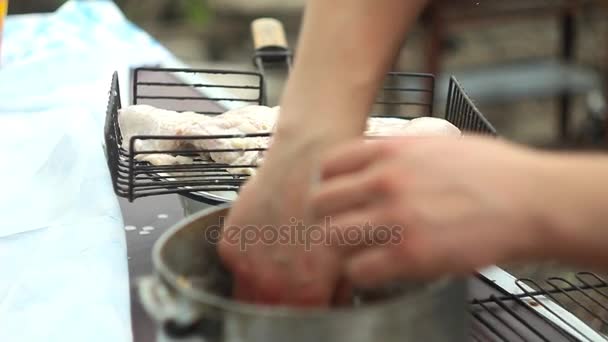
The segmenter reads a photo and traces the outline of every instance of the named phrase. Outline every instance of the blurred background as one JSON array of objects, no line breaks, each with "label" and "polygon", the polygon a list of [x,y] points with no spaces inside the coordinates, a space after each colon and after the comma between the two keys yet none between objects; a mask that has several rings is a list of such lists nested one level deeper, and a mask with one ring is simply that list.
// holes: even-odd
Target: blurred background
[{"label": "blurred background", "polygon": [[[434,0],[408,37],[395,68],[400,71],[431,72],[438,75],[440,84],[448,82],[440,76],[456,75],[473,100],[503,136],[519,142],[546,147],[590,148],[602,147],[606,138],[605,102],[608,55],[608,1],[536,0],[489,1],[453,0]],[[211,67],[251,69],[252,45],[249,28],[252,19],[263,16],[274,16],[284,21],[291,47],[297,48],[296,41],[304,0],[115,0],[128,17],[155,37],[186,63],[196,67]],[[62,4],[62,0],[12,0],[9,7],[9,14],[52,11]],[[438,106],[439,115],[444,110]]]}]

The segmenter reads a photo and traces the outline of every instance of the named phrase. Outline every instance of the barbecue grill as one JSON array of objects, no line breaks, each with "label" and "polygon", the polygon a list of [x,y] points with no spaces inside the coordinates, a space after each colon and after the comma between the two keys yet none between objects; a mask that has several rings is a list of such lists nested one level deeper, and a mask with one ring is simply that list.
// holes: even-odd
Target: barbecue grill
[{"label": "barbecue grill", "polygon": [[[469,309],[472,319],[470,338],[475,341],[604,341],[608,328],[608,283],[600,276],[587,272],[574,273],[572,278],[553,277],[541,282],[535,280],[509,278],[500,268],[483,271],[469,279]],[[106,118],[105,137],[107,160],[116,194],[131,201],[143,197],[174,193],[181,195],[189,213],[204,207],[232,201],[243,183],[248,179],[248,175],[227,172],[228,168],[257,167],[257,165],[226,165],[199,158],[199,154],[205,152],[240,152],[249,150],[134,151],[132,147],[137,140],[155,139],[166,140],[225,139],[242,139],[271,136],[270,132],[241,135],[205,136],[136,136],[131,139],[129,150],[124,149],[121,132],[117,118],[121,103],[119,79],[115,73],[112,80]],[[257,72],[176,68],[140,68],[134,71],[132,98],[132,104],[147,104],[179,111],[194,111],[202,114],[217,115],[227,110],[249,104],[267,105],[267,88],[264,68],[279,65],[290,67],[292,55],[286,44],[259,45],[254,56]],[[425,74],[393,72],[388,74],[373,111],[373,116],[393,116],[409,119],[415,117],[436,115],[433,108],[435,80],[433,75]],[[453,76],[450,80],[444,117],[465,132],[496,135],[496,131],[476,107]],[[156,153],[191,156],[195,158],[193,164],[156,166],[136,159],[137,154]]]}]

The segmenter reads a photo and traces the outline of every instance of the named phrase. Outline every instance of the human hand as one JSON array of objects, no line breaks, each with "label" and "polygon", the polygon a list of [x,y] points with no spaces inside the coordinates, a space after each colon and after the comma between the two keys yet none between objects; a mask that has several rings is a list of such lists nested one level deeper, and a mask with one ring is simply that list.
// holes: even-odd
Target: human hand
[{"label": "human hand", "polygon": [[369,287],[400,278],[430,278],[446,274],[466,274],[480,267],[507,260],[534,257],[542,253],[543,240],[550,228],[543,214],[545,181],[548,170],[545,166],[543,154],[495,140],[476,137],[450,138],[415,138],[409,137],[370,142],[359,141],[334,149],[324,161],[322,184],[312,196],[313,206],[317,217],[332,217],[332,226],[343,230],[355,227],[362,227],[369,223],[373,226],[400,227],[398,241],[380,246],[360,246],[346,265],[346,277],[356,286]]},{"label": "human hand", "polygon": [[[247,302],[279,305],[311,306],[325,306],[330,304],[339,277],[342,272],[340,258],[337,252],[328,245],[309,245],[307,236],[302,232],[311,222],[309,195],[314,179],[317,150],[321,148],[321,139],[310,139],[308,143],[295,139],[277,144],[276,140],[268,152],[263,165],[255,176],[243,187],[224,224],[224,233],[218,249],[221,258],[234,275],[235,279],[234,297]],[[315,172],[318,176],[318,165]]]}]

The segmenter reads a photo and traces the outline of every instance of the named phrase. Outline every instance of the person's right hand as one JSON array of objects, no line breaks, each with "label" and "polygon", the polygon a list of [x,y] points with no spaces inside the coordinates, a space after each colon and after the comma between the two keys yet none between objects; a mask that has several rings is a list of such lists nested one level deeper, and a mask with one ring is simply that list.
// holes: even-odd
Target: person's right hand
[{"label": "person's right hand", "polygon": [[554,176],[559,174],[552,162],[541,153],[492,139],[474,137],[454,138],[417,138],[409,137],[370,142],[358,141],[333,150],[324,163],[323,182],[313,196],[315,211],[318,217],[332,217],[332,228],[344,231],[361,227],[398,227],[397,235],[389,243],[375,246],[358,246],[347,265],[347,277],[355,286],[370,287],[401,278],[431,278],[449,274],[465,274],[498,262],[545,255],[551,244],[545,241],[548,236],[558,241],[556,231],[547,218],[552,207],[547,203],[553,199],[547,197],[559,183]]}]

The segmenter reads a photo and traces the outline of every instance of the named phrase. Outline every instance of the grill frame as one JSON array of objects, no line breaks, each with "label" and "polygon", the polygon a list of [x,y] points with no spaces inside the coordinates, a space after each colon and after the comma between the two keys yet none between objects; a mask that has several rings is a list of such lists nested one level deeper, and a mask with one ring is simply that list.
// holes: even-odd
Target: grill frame
[{"label": "grill frame", "polygon": [[[608,298],[608,282],[603,277],[591,272],[575,272],[571,275],[578,280],[585,276],[594,279],[595,283],[583,280],[567,286],[551,286],[551,281],[560,280],[568,281],[565,276],[545,278],[541,280],[534,280],[527,278],[515,278],[500,269],[500,273],[504,273],[509,279],[496,280],[496,271],[479,273],[470,281],[470,288],[476,295],[470,295],[470,308],[473,324],[471,335],[472,340],[491,341],[603,341],[608,339],[605,333],[608,327],[605,323],[600,329],[589,325],[588,320],[561,299],[555,297],[556,293],[565,293],[572,297],[585,297],[595,291],[600,291],[604,299]],[[576,300],[576,306],[592,316],[602,316],[605,321],[608,316],[608,304],[593,307]],[[529,286],[530,283],[536,284],[536,289]],[[500,307],[499,311],[490,309]],[[502,318],[495,318],[498,314]]]}]

